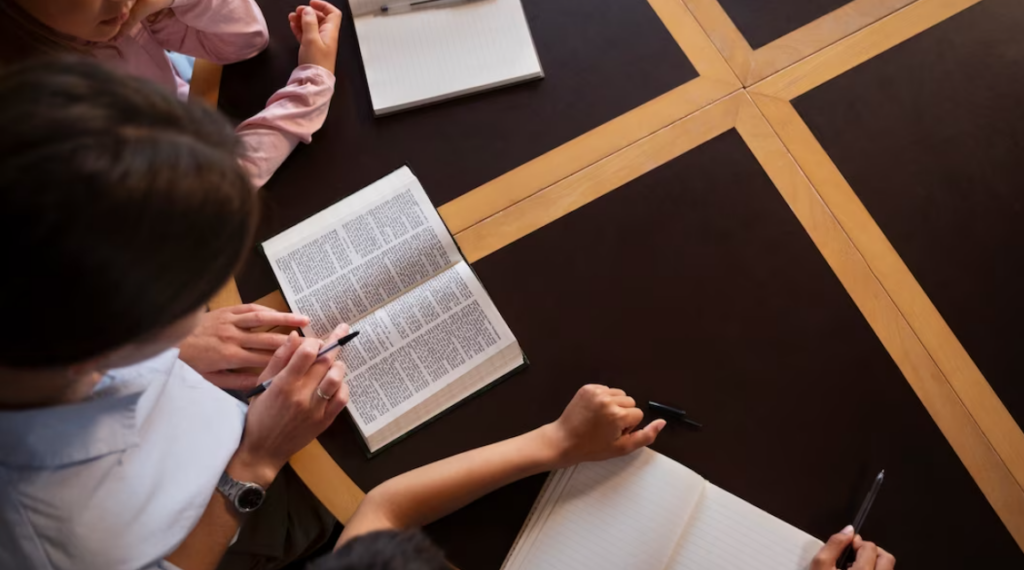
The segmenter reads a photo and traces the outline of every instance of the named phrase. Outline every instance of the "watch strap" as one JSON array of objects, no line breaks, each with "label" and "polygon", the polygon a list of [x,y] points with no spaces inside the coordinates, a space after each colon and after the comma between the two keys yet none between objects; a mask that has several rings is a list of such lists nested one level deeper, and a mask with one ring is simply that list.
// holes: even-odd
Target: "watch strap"
[{"label": "watch strap", "polygon": [[262,500],[254,507],[248,508],[239,503],[239,499],[243,491],[251,490],[256,490],[265,497],[265,491],[262,486],[255,483],[244,482],[240,482],[232,478],[225,470],[221,475],[217,485],[217,490],[225,496],[237,512],[245,514],[254,510],[262,504]]}]

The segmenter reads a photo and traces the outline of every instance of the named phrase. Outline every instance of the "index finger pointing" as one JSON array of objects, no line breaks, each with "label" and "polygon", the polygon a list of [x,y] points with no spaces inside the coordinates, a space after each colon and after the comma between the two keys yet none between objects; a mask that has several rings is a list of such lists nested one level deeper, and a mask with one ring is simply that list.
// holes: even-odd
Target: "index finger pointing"
[{"label": "index finger pointing", "polygon": [[268,310],[266,311],[255,311],[239,315],[235,320],[235,325],[241,328],[250,329],[269,326],[306,327],[309,323],[309,318],[303,315]]}]

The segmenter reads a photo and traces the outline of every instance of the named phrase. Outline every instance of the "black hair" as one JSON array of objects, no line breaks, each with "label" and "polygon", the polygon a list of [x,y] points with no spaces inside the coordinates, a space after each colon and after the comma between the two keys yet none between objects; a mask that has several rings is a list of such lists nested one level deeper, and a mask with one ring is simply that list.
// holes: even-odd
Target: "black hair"
[{"label": "black hair", "polygon": [[420,531],[397,531],[389,530],[370,533],[353,539],[331,554],[316,561],[307,566],[307,570],[450,570],[451,566],[446,561],[442,551],[436,546]]},{"label": "black hair", "polygon": [[186,105],[160,86],[114,72],[89,58],[67,57],[25,63],[0,74],[0,246],[5,270],[0,283],[0,298],[5,299],[7,332],[0,346],[0,365],[15,367],[47,367],[80,362],[158,331],[200,308],[226,281],[249,246],[256,222],[258,204],[249,180],[237,162],[237,143],[231,126],[212,109]]}]

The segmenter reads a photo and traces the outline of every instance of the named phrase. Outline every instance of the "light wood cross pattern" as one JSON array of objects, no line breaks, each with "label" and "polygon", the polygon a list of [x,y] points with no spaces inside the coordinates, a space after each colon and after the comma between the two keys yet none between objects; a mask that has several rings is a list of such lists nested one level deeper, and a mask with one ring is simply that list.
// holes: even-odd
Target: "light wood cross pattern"
[{"label": "light wood cross pattern", "polygon": [[[856,0],[754,51],[716,0],[647,0],[701,76],[598,127],[440,207],[439,212],[471,263],[731,129],[737,130],[812,239],[1019,546],[1024,550],[1024,434],[832,161],[789,101],[971,6],[981,0]],[[316,441],[291,459],[293,467],[316,495],[344,523],[365,495]],[[216,103],[220,67],[197,62],[192,89],[193,97]],[[242,303],[233,281],[209,303],[212,309]],[[281,310],[289,310],[278,291],[255,302]]]}]

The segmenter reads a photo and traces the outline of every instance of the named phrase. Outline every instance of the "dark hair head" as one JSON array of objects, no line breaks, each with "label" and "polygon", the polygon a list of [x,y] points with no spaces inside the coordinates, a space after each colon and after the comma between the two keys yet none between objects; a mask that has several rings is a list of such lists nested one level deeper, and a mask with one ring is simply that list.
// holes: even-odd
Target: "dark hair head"
[{"label": "dark hair head", "polygon": [[170,93],[143,80],[125,77],[85,58],[62,58],[19,66],[0,75],[0,243],[5,271],[0,283],[0,296],[7,304],[8,333],[0,346],[0,364],[15,368],[65,365],[82,361],[162,329],[202,306],[232,273],[250,241],[256,219],[257,198],[236,158],[236,140],[230,126],[213,110],[181,103]]},{"label": "dark hair head", "polygon": [[307,566],[307,570],[451,570],[442,553],[425,535],[418,531],[378,531],[354,538],[339,549]]}]

